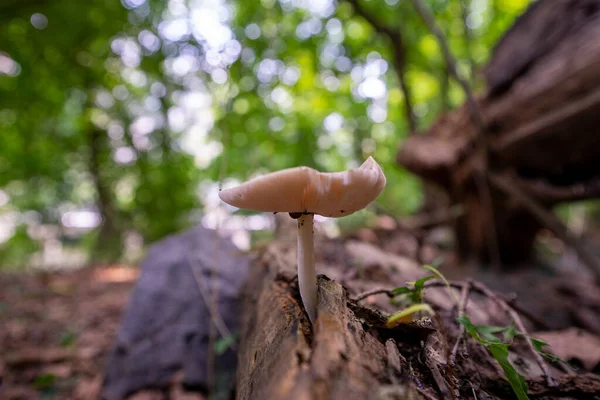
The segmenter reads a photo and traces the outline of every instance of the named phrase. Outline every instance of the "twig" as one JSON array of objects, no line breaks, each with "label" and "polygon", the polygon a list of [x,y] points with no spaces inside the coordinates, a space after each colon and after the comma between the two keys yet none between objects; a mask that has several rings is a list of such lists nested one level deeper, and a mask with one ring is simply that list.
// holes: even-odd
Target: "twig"
[{"label": "twig", "polygon": [[470,80],[473,81],[475,68],[473,59],[472,54],[472,50],[471,45],[472,37],[470,29],[467,23],[469,12],[467,3],[461,0],[461,17],[463,24],[464,38],[464,42],[466,53],[467,62],[468,62],[470,70]]},{"label": "twig", "polygon": [[514,322],[518,330],[524,335],[527,344],[537,363],[542,370],[548,387],[553,387],[557,385],[546,363],[543,358],[535,348],[532,341],[525,328],[518,314],[509,306],[507,302],[499,298],[495,293],[480,282],[473,282],[472,285],[485,294],[488,298],[497,303]]},{"label": "twig", "polygon": [[458,70],[456,61],[451,52],[444,34],[437,25],[434,17],[421,0],[410,0],[428,28],[436,38],[441,50],[449,71],[458,82],[466,95],[471,117],[481,136],[485,131],[485,125],[472,91],[467,80],[462,77]]},{"label": "twig", "polygon": [[488,245],[491,258],[494,264],[499,265],[501,264],[496,226],[494,218],[493,205],[490,190],[484,177],[487,170],[487,156],[488,148],[485,136],[486,131],[486,127],[482,113],[476,101],[468,81],[459,73],[456,61],[450,50],[449,46],[444,34],[436,23],[434,16],[423,3],[422,0],[410,0],[426,25],[436,38],[441,50],[449,71],[458,82],[467,98],[467,103],[471,119],[477,131],[477,138],[476,143],[483,157],[483,174],[479,174],[475,169],[474,174],[474,178],[477,189],[488,213],[488,222],[490,226],[490,235],[486,235],[488,239]]},{"label": "twig", "polygon": [[406,83],[404,75],[406,67],[406,53],[404,45],[403,35],[399,29],[393,29],[376,20],[362,5],[359,0],[345,0],[349,3],[352,4],[356,13],[364,19],[379,33],[387,36],[391,43],[394,56],[394,60],[395,68],[400,87],[405,103],[406,115],[411,133],[415,132],[417,125],[411,99],[410,89]]},{"label": "twig", "polygon": [[516,185],[511,184],[506,178],[496,175],[490,174],[489,179],[492,184],[519,202],[525,207],[544,225],[563,241],[573,248],[595,276],[596,280],[600,281],[600,262],[587,250],[578,237],[573,234],[557,217],[519,189]]},{"label": "twig", "polygon": [[[202,282],[202,278],[194,266],[195,265],[188,255],[188,265],[189,265],[197,285],[202,298],[207,308],[211,309],[211,300],[206,293],[207,289],[203,287]],[[219,312],[214,313],[214,315],[211,311],[211,318],[213,322],[221,337],[226,337],[231,336],[231,332],[226,325]],[[234,350],[236,345],[232,342],[231,346]]]},{"label": "twig", "polygon": [[475,390],[473,386],[472,382],[469,381],[472,391],[474,398],[474,400],[478,400]]},{"label": "twig", "polygon": [[[463,284],[459,306],[458,313],[459,317],[464,316],[467,305],[471,287],[471,282],[470,280],[465,284]],[[451,366],[455,365],[456,356],[462,340],[464,336],[465,332],[465,326],[460,323],[460,331],[458,337],[449,357],[449,363]]]},{"label": "twig", "polygon": [[[518,312],[529,319],[535,324],[544,329],[549,329],[549,326],[544,322],[539,319],[519,305],[514,298],[508,298],[501,294],[495,295],[500,299],[504,301],[512,307]],[[434,287],[446,287],[446,284],[444,282],[437,280],[431,280],[425,283],[425,288]],[[449,285],[453,288],[462,289],[463,283],[455,281],[448,281]],[[482,292],[478,287],[471,285],[471,291],[486,296],[486,293]]]},{"label": "twig", "polygon": [[382,294],[386,294],[389,298],[393,297],[392,291],[385,289],[378,288],[380,289],[375,289],[364,292],[360,294],[355,298],[354,299],[355,302],[359,302],[372,295]]}]

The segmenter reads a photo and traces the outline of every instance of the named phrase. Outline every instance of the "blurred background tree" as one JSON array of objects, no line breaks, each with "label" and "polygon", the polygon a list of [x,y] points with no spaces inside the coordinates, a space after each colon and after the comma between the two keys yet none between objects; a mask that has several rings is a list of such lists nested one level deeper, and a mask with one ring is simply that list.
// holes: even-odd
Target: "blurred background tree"
[{"label": "blurred background tree", "polygon": [[[144,244],[199,222],[214,228],[226,210],[218,207],[217,188],[259,173],[303,164],[330,172],[355,166],[372,154],[387,172],[388,186],[377,203],[395,216],[415,212],[423,201],[420,182],[394,163],[397,147],[410,132],[426,127],[443,111],[463,103],[463,93],[449,78],[436,41],[407,0],[333,1],[293,0],[230,1],[214,0],[125,0],[121,2],[62,0],[4,0],[0,6],[0,266],[67,264],[135,258]],[[495,42],[527,6],[528,0],[427,0],[459,61],[459,67],[476,88],[482,86],[476,70],[487,61]],[[231,228],[263,229],[268,225],[252,216],[240,216]]]}]

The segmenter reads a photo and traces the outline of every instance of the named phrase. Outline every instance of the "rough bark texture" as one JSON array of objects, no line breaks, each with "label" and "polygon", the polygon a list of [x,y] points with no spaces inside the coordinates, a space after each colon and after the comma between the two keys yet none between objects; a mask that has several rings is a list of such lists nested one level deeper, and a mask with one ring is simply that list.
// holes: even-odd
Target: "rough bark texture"
[{"label": "rough bark texture", "polygon": [[[500,41],[484,73],[489,91],[477,100],[485,123],[485,136],[488,147],[488,167],[492,172],[509,176],[515,185],[548,207],[561,202],[600,197],[600,136],[596,128],[600,122],[600,28],[600,0],[542,0],[533,4]],[[475,144],[479,131],[473,124],[468,110],[466,106],[442,116],[426,133],[408,138],[399,151],[398,162],[419,175],[443,186],[449,192],[453,202],[466,204],[464,216],[457,221],[457,230],[463,254],[474,251],[477,256],[485,258],[490,228],[489,213],[485,212],[489,205],[482,201],[472,176],[482,167],[483,149]],[[517,204],[513,204],[497,192],[493,192],[494,219],[502,258],[508,263],[522,261],[530,255],[533,239],[539,227],[536,221]]]},{"label": "rough bark texture", "polygon": [[[389,391],[391,382],[396,382],[395,392],[403,398],[417,398],[417,390],[411,382],[398,382],[407,365],[398,351],[398,346],[394,340],[395,333],[383,327],[384,319],[378,312],[361,307],[349,298],[348,290],[338,283],[324,276],[319,277],[319,297],[317,322],[312,329],[301,303],[297,286],[294,244],[278,243],[270,245],[251,271],[243,303],[241,340],[238,354],[237,399],[354,399],[377,398]],[[411,333],[412,340],[426,339],[431,330],[427,328],[415,328]],[[319,266],[341,278],[347,271],[333,271],[330,266]],[[339,254],[325,254],[326,259],[338,258]]]},{"label": "rough bark texture", "polygon": [[[449,353],[460,333],[456,320],[455,304],[444,285],[428,288],[425,300],[434,307],[438,316],[432,320],[427,318],[392,328],[385,327],[386,313],[399,309],[382,296],[371,296],[358,303],[350,294],[376,287],[392,287],[425,275],[424,271],[407,259],[387,253],[371,245],[353,241],[343,243],[321,242],[317,249],[317,269],[335,278],[338,282],[321,275],[319,279],[319,297],[317,323],[311,328],[301,304],[296,283],[293,243],[275,242],[267,247],[253,267],[244,293],[238,358],[237,399],[344,399],[479,398],[496,399],[513,397],[512,392],[497,364],[482,346],[472,340],[466,340],[453,367],[448,362]],[[600,378],[591,375],[568,376],[554,370],[559,385],[555,389],[544,386],[539,368],[525,345],[516,341],[512,360],[517,370],[530,381],[530,395],[536,396],[585,398],[600,389]],[[490,307],[487,299],[472,295],[465,313],[477,324],[506,324],[506,317],[495,307]]]},{"label": "rough bark texture", "polygon": [[370,334],[366,334],[360,321],[346,305],[348,298],[346,291],[338,284],[326,278],[319,278],[320,291],[319,296],[318,321],[312,333],[307,317],[298,300],[297,287],[293,281],[294,275],[289,269],[281,270],[263,264],[254,269],[248,285],[242,327],[243,347],[239,354],[238,387],[237,398],[242,399],[367,399],[387,378],[385,345]]}]

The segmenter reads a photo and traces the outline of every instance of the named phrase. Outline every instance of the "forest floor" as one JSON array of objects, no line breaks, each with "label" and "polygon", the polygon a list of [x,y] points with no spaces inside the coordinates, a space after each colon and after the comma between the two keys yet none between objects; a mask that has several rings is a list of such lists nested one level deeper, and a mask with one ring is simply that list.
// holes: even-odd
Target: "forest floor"
[{"label": "forest floor", "polygon": [[[119,324],[123,309],[139,273],[139,268],[114,266],[110,267],[90,267],[74,271],[23,273],[0,273],[0,381],[0,399],[93,399],[99,397],[107,356]],[[520,304],[543,322],[529,326],[537,330],[557,333],[554,349],[558,355],[593,373],[598,373],[600,369],[600,293],[590,279],[580,279],[581,275],[545,267],[527,268],[511,272],[488,270],[470,270],[457,267],[452,253],[424,247],[425,258],[433,259],[445,256],[446,261],[440,268],[449,279],[473,278],[498,291],[517,294]],[[144,391],[129,398],[137,400],[202,400],[202,396],[196,393],[184,392],[180,383],[181,379],[176,378],[168,389],[161,391]],[[396,254],[405,252],[403,248],[415,247],[403,245],[400,234],[375,235],[371,232],[355,235],[353,239]],[[573,348],[573,342],[588,341],[587,349]],[[577,331],[560,331],[570,327],[578,327]],[[413,259],[414,254],[404,254]]]},{"label": "forest floor", "polygon": [[[106,357],[119,324],[122,312],[139,272],[138,268],[118,267],[88,268],[75,271],[47,273],[0,273],[0,383],[0,398],[5,400],[54,399],[97,399],[101,389]],[[167,392],[147,391],[139,393],[130,398],[137,400],[157,400],[165,398],[176,400],[197,400],[203,398],[198,394],[184,393],[179,385],[175,384]]]}]

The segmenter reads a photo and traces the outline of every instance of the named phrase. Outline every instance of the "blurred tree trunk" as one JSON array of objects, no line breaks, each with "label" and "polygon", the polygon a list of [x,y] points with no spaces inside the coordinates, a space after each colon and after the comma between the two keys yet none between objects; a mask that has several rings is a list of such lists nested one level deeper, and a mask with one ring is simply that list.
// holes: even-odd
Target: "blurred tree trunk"
[{"label": "blurred tree trunk", "polygon": [[117,260],[122,252],[121,232],[118,228],[118,212],[113,200],[111,185],[106,180],[103,175],[102,166],[102,154],[107,146],[105,133],[90,124],[88,133],[89,147],[89,171],[92,177],[97,196],[97,207],[102,219],[98,235],[92,255],[93,261],[100,261],[109,262]]}]

